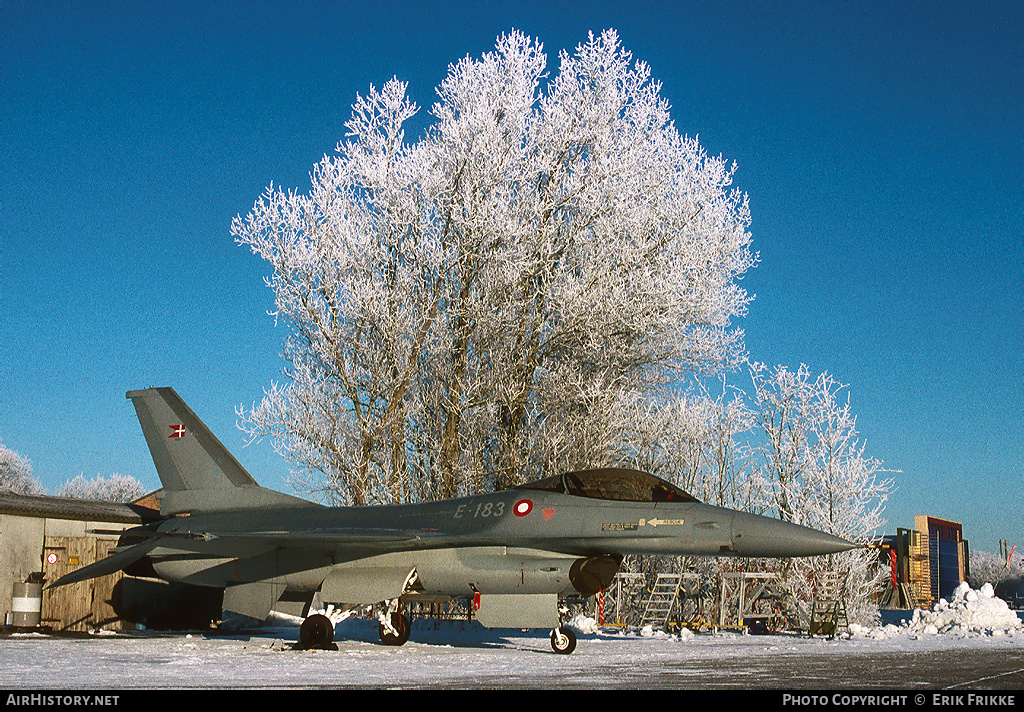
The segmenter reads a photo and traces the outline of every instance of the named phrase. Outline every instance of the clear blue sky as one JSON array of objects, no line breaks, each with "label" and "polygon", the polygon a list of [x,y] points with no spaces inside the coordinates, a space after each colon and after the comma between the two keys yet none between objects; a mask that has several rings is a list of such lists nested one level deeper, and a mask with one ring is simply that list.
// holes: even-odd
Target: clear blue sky
[{"label": "clear blue sky", "polygon": [[1024,546],[1021,393],[1024,388],[1024,204],[1022,200],[1024,157],[1024,4],[916,2],[615,2],[416,3],[234,2],[3,2],[0,15],[0,440],[33,462],[35,474],[50,491],[69,478],[119,472],[159,486],[126,390],[171,384],[262,483],[282,490],[288,468],[266,442],[243,448],[233,408],[252,405],[279,374],[282,332],[266,314],[273,304],[263,261],[232,242],[231,218],[247,212],[268,183],[305,190],[310,167],[341,140],[355,94],[398,76],[422,106],[429,106],[450,62],[492,49],[496,36],[514,27],[542,40],[555,70],[558,53],[609,27],[617,29],[626,48],[651,65],[679,129],[738,165],[737,185],[751,196],[753,243],[762,260],[744,282],[756,298],[743,324],[751,359],[833,373],[848,389],[869,454],[902,471],[888,509],[889,529],[912,526],[914,513],[960,520],[974,549],[996,551],[999,537]]}]

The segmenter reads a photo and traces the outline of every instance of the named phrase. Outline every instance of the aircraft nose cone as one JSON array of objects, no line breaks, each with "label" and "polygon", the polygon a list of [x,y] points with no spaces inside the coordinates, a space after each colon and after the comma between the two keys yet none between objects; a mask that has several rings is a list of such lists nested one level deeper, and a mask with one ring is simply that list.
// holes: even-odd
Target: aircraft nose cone
[{"label": "aircraft nose cone", "polygon": [[860,547],[860,545],[815,529],[771,518],[741,513],[735,517],[733,524],[733,546],[739,556],[792,557],[812,556],[836,553]]}]

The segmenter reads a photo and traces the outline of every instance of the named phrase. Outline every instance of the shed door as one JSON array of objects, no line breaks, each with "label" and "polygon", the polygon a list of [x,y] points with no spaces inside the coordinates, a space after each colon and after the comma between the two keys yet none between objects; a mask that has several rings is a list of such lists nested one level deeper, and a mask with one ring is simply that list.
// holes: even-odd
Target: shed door
[{"label": "shed door", "polygon": [[[115,587],[123,575],[120,571],[114,574],[43,591],[41,625],[64,631],[86,631],[98,628],[121,628],[120,623],[112,605],[117,594]],[[43,571],[47,584],[65,574],[107,557],[110,549],[116,546],[116,541],[91,537],[48,536],[44,538],[43,559]]]}]

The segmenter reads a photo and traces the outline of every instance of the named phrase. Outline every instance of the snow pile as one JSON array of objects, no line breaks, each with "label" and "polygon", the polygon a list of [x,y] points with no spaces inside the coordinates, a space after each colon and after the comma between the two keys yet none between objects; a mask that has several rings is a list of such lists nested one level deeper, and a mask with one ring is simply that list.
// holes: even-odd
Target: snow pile
[{"label": "snow pile", "polygon": [[931,611],[915,610],[911,621],[900,627],[890,625],[879,628],[869,628],[853,624],[849,625],[851,637],[878,639],[890,638],[900,634],[913,633],[928,635],[951,633],[977,633],[989,635],[1016,635],[1024,632],[1024,624],[1014,611],[1010,609],[1005,601],[995,596],[992,584],[985,583],[980,590],[973,590],[966,582],[962,582],[952,596],[952,600],[940,599]]},{"label": "snow pile", "polygon": [[849,637],[854,638],[877,640],[887,640],[906,635],[907,631],[906,627],[901,627],[890,624],[882,627],[870,627],[852,623],[849,626]]},{"label": "snow pile", "polygon": [[995,597],[992,585],[988,583],[984,584],[979,592],[974,590],[965,581],[956,589],[951,602],[941,598],[931,612],[916,610],[913,619],[909,625],[909,629],[926,634],[932,634],[956,631],[972,632],[1003,633],[1012,630],[1018,631],[1022,629],[1022,622],[1002,599]]},{"label": "snow pile", "polygon": [[645,625],[639,632],[639,637],[650,638],[669,638],[683,641],[687,641],[693,639],[695,635],[690,629],[683,627],[676,633],[670,633],[660,629],[656,629],[651,625]]},{"label": "snow pile", "polygon": [[594,618],[583,615],[577,615],[566,624],[581,634],[595,634],[599,633],[598,624]]}]

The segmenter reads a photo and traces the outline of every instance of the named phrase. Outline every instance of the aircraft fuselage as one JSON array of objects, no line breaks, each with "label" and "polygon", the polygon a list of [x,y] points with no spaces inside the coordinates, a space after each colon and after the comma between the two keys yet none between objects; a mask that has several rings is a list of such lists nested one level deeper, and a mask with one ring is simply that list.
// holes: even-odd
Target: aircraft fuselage
[{"label": "aircraft fuselage", "polygon": [[[445,584],[431,587],[435,593],[468,594],[473,588],[501,588],[481,572],[495,570],[521,571],[522,565],[507,560],[507,551],[530,552],[531,570],[560,570],[578,559],[639,554],[781,557],[818,555],[852,548],[848,542],[815,530],[769,518],[695,502],[642,502],[605,500],[537,490],[514,489],[501,492],[427,503],[361,507],[302,507],[264,511],[248,510],[178,517],[162,522],[159,531],[175,533],[149,555],[162,578],[201,585],[222,587],[276,577],[293,589],[316,590],[332,568],[366,560],[368,567],[388,565],[421,570],[432,568],[456,568],[456,572],[434,577]],[[565,590],[567,580],[553,574],[544,589]],[[479,582],[469,580],[477,569]],[[523,582],[512,587],[523,592]]]}]

